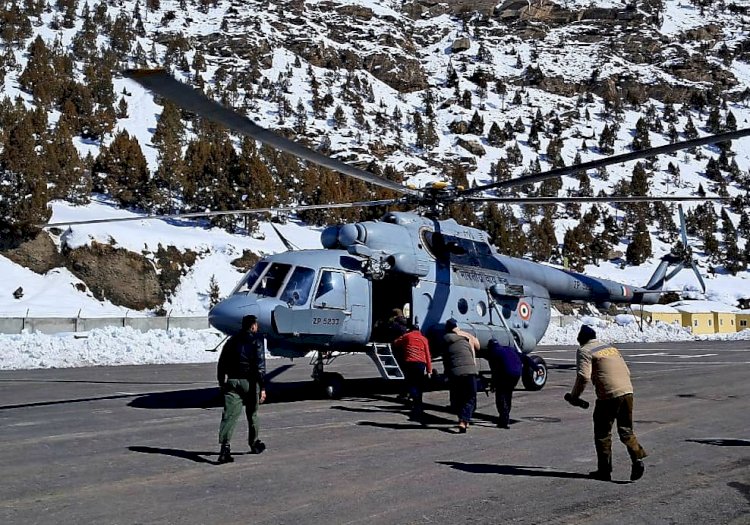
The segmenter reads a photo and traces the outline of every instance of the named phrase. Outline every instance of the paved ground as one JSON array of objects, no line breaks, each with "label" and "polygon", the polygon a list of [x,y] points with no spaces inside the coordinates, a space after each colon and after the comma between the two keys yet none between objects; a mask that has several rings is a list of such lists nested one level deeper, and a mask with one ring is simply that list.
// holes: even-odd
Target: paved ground
[{"label": "paved ground", "polygon": [[[636,432],[649,453],[645,478],[638,482],[596,482],[584,475],[595,468],[590,413],[565,404],[561,397],[573,383],[574,349],[545,347],[540,352],[551,366],[549,384],[541,393],[516,392],[511,430],[496,429],[492,399],[480,394],[477,419],[467,435],[452,434],[454,419],[446,410],[447,391],[431,391],[426,398],[431,419],[426,427],[408,421],[404,407],[396,402],[394,386],[371,378],[375,368],[363,358],[340,359],[334,368],[351,378],[343,401],[317,400],[306,382],[310,370],[305,362],[274,361],[275,384],[268,404],[262,407],[262,435],[269,448],[262,456],[241,454],[233,465],[216,466],[216,432],[220,415],[212,365],[178,365],[0,372],[0,524],[64,523],[454,523],[750,523],[750,349],[747,342],[649,344],[623,350],[631,366],[636,390]],[[624,447],[615,442],[615,479],[626,480],[630,471]],[[245,452],[246,427],[243,420],[234,441],[234,450]]]}]

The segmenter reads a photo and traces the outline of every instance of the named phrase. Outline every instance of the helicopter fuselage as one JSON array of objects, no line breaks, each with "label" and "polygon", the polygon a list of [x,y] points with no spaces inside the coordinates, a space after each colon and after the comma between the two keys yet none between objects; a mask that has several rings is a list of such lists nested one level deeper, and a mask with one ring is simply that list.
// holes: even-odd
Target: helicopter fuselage
[{"label": "helicopter fuselage", "polygon": [[243,316],[252,314],[257,317],[271,354],[296,358],[314,350],[363,351],[370,342],[390,342],[379,328],[395,308],[399,310],[428,337],[439,339],[446,319],[455,318],[461,327],[475,334],[484,348],[492,337],[504,344],[516,343],[525,354],[534,349],[546,331],[550,318],[551,299],[598,302],[646,302],[659,295],[642,295],[646,290],[559,269],[530,261],[496,254],[484,231],[459,225],[453,220],[437,221],[412,213],[394,212],[386,215],[382,220],[328,227],[321,236],[324,249],[289,251],[262,258],[242,279],[232,294],[211,310],[209,318],[213,326],[228,334],[237,333]]}]

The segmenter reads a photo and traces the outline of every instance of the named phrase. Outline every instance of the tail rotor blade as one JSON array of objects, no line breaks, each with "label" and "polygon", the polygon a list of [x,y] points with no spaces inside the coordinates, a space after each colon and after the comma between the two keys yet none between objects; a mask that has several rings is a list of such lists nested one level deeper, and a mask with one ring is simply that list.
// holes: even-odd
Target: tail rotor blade
[{"label": "tail rotor blade", "polygon": [[686,227],[684,215],[684,211],[682,205],[678,206],[680,225],[680,232],[683,246],[687,249],[688,243],[686,231]]},{"label": "tail rotor blade", "polygon": [[705,295],[706,287],[705,283],[697,266],[696,261],[691,261],[690,265],[694,272],[701,286],[702,291]]}]

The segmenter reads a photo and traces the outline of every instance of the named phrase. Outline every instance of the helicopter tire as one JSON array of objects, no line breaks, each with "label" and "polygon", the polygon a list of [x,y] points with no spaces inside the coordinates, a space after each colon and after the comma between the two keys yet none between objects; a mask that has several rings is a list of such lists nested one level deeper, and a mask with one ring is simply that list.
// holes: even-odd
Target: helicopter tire
[{"label": "helicopter tire", "polygon": [[540,391],[546,384],[548,375],[548,371],[545,360],[539,356],[533,355],[529,355],[526,363],[524,364],[522,376],[522,382],[526,390],[533,391]]},{"label": "helicopter tire", "polygon": [[344,377],[338,373],[332,373],[326,372],[320,380],[324,397],[328,399],[339,399],[342,395],[344,384]]}]

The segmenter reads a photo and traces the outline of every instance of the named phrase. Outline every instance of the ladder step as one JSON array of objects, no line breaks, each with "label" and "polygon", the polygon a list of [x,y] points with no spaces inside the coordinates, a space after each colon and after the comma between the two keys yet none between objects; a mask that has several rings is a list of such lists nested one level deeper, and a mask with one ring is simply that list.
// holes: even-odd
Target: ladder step
[{"label": "ladder step", "polygon": [[394,355],[390,344],[376,343],[372,343],[367,353],[375,363],[379,370],[382,377],[388,379],[404,379],[404,375]]}]

